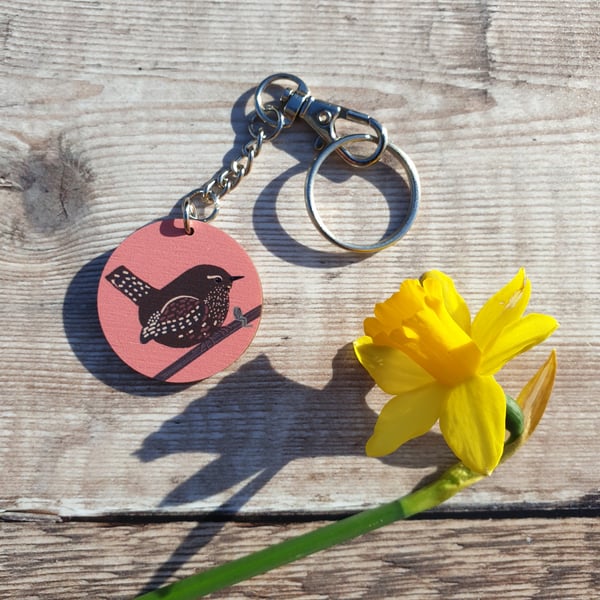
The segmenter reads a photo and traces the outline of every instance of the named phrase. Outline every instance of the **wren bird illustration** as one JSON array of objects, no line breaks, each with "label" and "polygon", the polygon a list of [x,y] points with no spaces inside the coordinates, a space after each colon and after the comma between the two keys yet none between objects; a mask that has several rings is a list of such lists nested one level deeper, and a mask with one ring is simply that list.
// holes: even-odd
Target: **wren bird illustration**
[{"label": "wren bird illustration", "polygon": [[229,297],[233,282],[244,276],[232,276],[223,269],[212,265],[199,265],[189,269],[161,289],[157,289],[141,279],[124,266],[120,266],[105,277],[113,286],[138,306],[138,317],[142,327],[140,337],[141,343],[147,343],[152,340],[169,347],[190,347],[208,337],[222,326],[229,309]]}]

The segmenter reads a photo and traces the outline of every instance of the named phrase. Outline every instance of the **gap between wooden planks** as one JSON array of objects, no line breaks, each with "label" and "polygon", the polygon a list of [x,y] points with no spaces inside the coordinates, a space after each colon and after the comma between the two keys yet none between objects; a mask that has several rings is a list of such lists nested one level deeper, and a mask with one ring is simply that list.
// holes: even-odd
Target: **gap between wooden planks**
[{"label": "gap between wooden planks", "polygon": [[[399,598],[439,599],[466,598],[597,598],[600,585],[600,530],[596,518],[529,518],[521,519],[482,519],[412,520],[396,524],[210,596],[214,598],[360,599]],[[246,523],[188,522],[116,525],[108,523],[4,523],[0,524],[2,547],[12,549],[2,557],[0,573],[0,598],[72,599],[89,598],[112,600],[133,597],[141,591],[161,585],[317,527],[320,523],[259,525]]]}]

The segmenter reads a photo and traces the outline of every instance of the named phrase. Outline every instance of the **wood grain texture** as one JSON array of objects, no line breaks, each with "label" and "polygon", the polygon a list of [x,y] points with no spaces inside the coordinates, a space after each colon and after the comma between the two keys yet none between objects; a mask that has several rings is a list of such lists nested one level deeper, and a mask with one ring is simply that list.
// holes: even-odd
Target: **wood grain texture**
[{"label": "wood grain texture", "polygon": [[[385,397],[359,368],[348,344],[362,332],[362,320],[405,279],[437,267],[452,275],[474,311],[523,265],[533,281],[532,311],[556,315],[562,326],[549,343],[512,362],[499,376],[508,391],[515,395],[554,346],[558,349],[559,371],[554,396],[537,433],[509,464],[447,504],[450,511],[598,509],[600,306],[599,148],[600,14],[597,1],[567,2],[396,1],[244,2],[105,0],[97,2],[13,0],[0,14],[0,509],[78,517],[122,515],[323,515],[354,511],[403,494],[454,460],[436,430],[383,461],[366,459],[363,449]],[[265,77],[281,70],[301,75],[316,96],[374,115],[418,166],[423,188],[422,206],[413,229],[398,245],[366,259],[335,250],[312,228],[303,204],[303,181],[313,155],[314,133],[296,125],[262,150],[251,173],[225,201],[217,225],[245,246],[261,275],[265,300],[261,329],[247,354],[222,374],[192,386],[166,386],[135,375],[115,357],[101,335],[94,304],[98,279],[111,250],[136,228],[169,214],[178,216],[177,199],[236,157],[248,137],[246,122],[253,88]],[[581,571],[568,571],[565,555],[552,547],[561,534],[559,521],[510,522],[505,534],[498,524],[441,522],[430,530],[421,522],[409,525],[435,549],[435,536],[458,529],[470,538],[464,566],[442,554],[442,576],[420,563],[410,575],[416,597],[497,597],[508,578],[522,597],[551,597],[549,582],[557,582],[557,598],[595,589],[590,522],[566,520],[567,546],[581,560]],[[69,579],[64,597],[77,597],[78,577],[94,583],[95,597],[118,597],[124,573],[131,578],[127,592],[136,591],[168,555],[125,556],[129,529],[81,525],[2,525],[9,554],[22,542],[36,547],[22,565],[41,565],[44,581]],[[323,212],[350,241],[380,235],[402,205],[395,165],[387,157],[384,166],[351,174],[329,161],[316,189]],[[356,545],[340,550],[335,561],[376,561],[357,596],[344,576],[335,581],[346,593],[319,590],[337,568],[327,562],[284,572],[279,597],[385,597],[404,580],[380,577],[400,561],[403,573],[412,568],[386,533],[379,548]],[[188,534],[184,524],[130,529],[131,536],[165,536],[164,548],[173,548]],[[87,563],[71,555],[64,539],[70,539],[103,549]],[[487,541],[507,538],[524,552],[525,565]],[[538,550],[517,539],[522,526],[544,539]],[[57,574],[41,554],[45,538],[58,552]],[[498,559],[486,563],[484,580],[475,557],[487,551]],[[456,568],[475,587],[461,596]],[[260,546],[276,529],[249,542]],[[96,580],[91,574],[101,561],[106,566]],[[249,585],[242,594],[265,594]]]},{"label": "wood grain texture", "polygon": [[[598,303],[598,175],[593,158],[599,132],[593,84],[597,74],[593,3],[566,3],[560,12],[541,3],[530,15],[517,8],[468,2],[408,4],[399,20],[394,3],[323,3],[315,7],[328,23],[303,28],[302,54],[292,50],[290,32],[304,5],[292,3],[285,15],[250,4],[230,15],[226,4],[184,2],[151,8],[140,2],[87,4],[15,2],[4,17],[1,76],[4,81],[0,141],[2,232],[0,327],[2,331],[3,505],[12,510],[43,509],[67,515],[157,511],[319,511],[356,509],[397,495],[452,459],[435,433],[408,446],[391,460],[375,464],[364,457],[362,448],[385,396],[374,390],[356,365],[347,344],[361,332],[361,320],[404,279],[436,266],[452,274],[474,308],[524,264],[534,283],[532,310],[556,314],[563,326],[551,343],[558,347],[560,366],[556,395],[538,434],[513,464],[529,483],[517,490],[507,469],[456,501],[463,506],[524,501],[565,505],[598,496],[593,460],[598,452],[597,366],[600,325]],[[312,134],[298,127],[264,149],[251,176],[227,200],[218,224],[247,248],[263,279],[266,315],[251,351],[223,375],[189,388],[160,386],[135,376],[114,357],[100,334],[94,304],[97,279],[109,251],[134,229],[175,209],[177,198],[214,172],[247,138],[244,113],[251,89],[264,75],[284,69],[301,74],[319,95],[375,114],[417,163],[423,183],[423,205],[414,228],[398,246],[364,260],[332,249],[310,226],[301,200],[303,177],[312,155]],[[396,178],[381,183],[376,175],[319,181],[318,193],[344,235],[365,235],[387,202],[375,199],[366,225],[361,197],[395,193]],[[546,355],[541,348],[513,363],[502,379],[514,394]],[[243,70],[231,59],[269,26]],[[358,207],[335,213],[326,198],[343,194]],[[572,59],[581,57],[576,72],[551,66],[560,56]],[[543,14],[539,40],[554,50],[550,55],[529,40]]]},{"label": "wood grain texture", "polygon": [[[598,598],[600,557],[600,532],[595,519],[451,520],[410,521],[394,525],[209,596],[213,598],[299,598],[311,600],[403,598],[458,599],[492,598],[549,599]],[[255,526],[204,522],[112,527],[86,524],[2,524],[3,541],[13,549],[10,555],[3,556],[0,572],[0,597],[73,600],[85,597],[102,600],[131,598],[142,590],[186,576],[311,529],[319,524]]]}]

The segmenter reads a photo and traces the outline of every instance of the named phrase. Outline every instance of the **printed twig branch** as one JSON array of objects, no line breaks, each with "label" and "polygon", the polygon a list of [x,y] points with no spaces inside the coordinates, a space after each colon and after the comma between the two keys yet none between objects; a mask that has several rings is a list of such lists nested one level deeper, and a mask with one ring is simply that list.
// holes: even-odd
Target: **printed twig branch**
[{"label": "printed twig branch", "polygon": [[171,364],[159,372],[155,377],[156,380],[167,381],[182,369],[187,366],[203,354],[249,323],[257,319],[261,314],[262,306],[259,305],[227,324],[223,326],[209,337],[203,340]]}]

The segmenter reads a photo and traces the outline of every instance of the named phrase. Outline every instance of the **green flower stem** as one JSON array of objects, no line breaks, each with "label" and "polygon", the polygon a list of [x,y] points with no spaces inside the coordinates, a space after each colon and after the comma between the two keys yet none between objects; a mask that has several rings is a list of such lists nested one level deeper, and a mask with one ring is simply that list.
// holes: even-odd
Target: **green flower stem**
[{"label": "green flower stem", "polygon": [[[139,596],[135,600],[193,600],[312,554],[349,540],[399,520],[404,519],[439,505],[463,489],[485,477],[470,470],[461,463],[457,463],[440,476],[437,480],[399,499],[324,526],[316,530],[282,542],[227,563],[189,577],[154,591]],[[511,435],[505,447],[505,457],[513,441],[523,432],[523,416],[520,408],[511,398],[507,397],[507,416],[507,428]]]},{"label": "green flower stem", "polygon": [[252,554],[187,578],[160,589],[139,596],[136,600],[195,600],[200,597],[317,552],[436,506],[452,496],[462,489],[482,478],[459,463],[448,470],[437,480],[402,498],[365,511],[322,527],[316,530],[271,546]]}]

